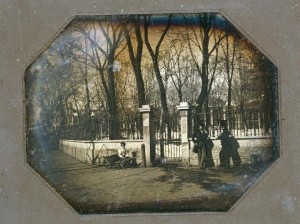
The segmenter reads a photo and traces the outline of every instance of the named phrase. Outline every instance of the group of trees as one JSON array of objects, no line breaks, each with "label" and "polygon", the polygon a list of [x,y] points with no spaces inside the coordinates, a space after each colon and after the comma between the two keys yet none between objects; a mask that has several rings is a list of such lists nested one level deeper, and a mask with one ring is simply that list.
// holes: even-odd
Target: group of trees
[{"label": "group of trees", "polygon": [[[269,112],[271,108],[272,78],[275,66],[268,60],[239,33],[227,20],[218,14],[212,13],[203,13],[187,15],[131,15],[88,17],[80,17],[72,22],[61,34],[35,61],[27,71],[26,78],[27,104],[32,120],[39,120],[48,121],[50,126],[59,114],[58,127],[64,127],[70,124],[69,114],[77,113],[79,122],[90,122],[92,116],[97,116],[105,118],[109,121],[109,139],[116,139],[120,137],[120,126],[123,120],[127,123],[134,122],[138,113],[138,108],[145,104],[152,104],[161,109],[160,117],[161,127],[161,134],[168,125],[168,117],[174,106],[185,100],[194,105],[196,113],[207,113],[211,107],[231,109],[233,105],[241,111],[254,106]],[[199,122],[196,115],[195,122]]]}]

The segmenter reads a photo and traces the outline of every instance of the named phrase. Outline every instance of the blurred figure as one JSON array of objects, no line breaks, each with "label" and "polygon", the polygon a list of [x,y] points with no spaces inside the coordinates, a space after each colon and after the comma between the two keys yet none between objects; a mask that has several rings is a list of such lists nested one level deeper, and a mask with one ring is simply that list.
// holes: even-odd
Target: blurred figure
[{"label": "blurred figure", "polygon": [[212,150],[214,146],[214,144],[212,140],[208,137],[207,138],[207,139],[204,144],[205,158],[204,163],[206,168],[207,167],[213,167],[215,166],[212,154]]},{"label": "blurred figure", "polygon": [[137,152],[132,152],[132,157],[130,157],[127,150],[126,149],[126,143],[124,142],[119,143],[121,144],[119,148],[118,149],[118,153],[119,159],[123,161],[124,162],[123,166],[126,167],[137,167],[138,165],[136,161],[137,154],[135,153]]},{"label": "blurred figure", "polygon": [[238,150],[240,146],[237,140],[232,136],[231,135],[229,142],[230,140],[230,144],[229,157],[232,157],[234,167],[237,167],[241,165],[241,160]]},{"label": "blurred figure", "polygon": [[220,165],[218,166],[228,168],[230,167],[230,159],[229,154],[230,146],[229,141],[230,133],[227,127],[227,125],[226,120],[222,120],[220,126],[221,124],[222,132],[217,138],[217,139],[221,140],[221,144],[222,146],[221,150],[219,154],[220,161]]},{"label": "blurred figure", "polygon": [[205,148],[204,146],[208,136],[204,129],[204,123],[201,123],[195,131],[192,139],[194,143],[194,147],[193,152],[196,152],[198,155],[199,168],[205,168],[205,163],[204,163],[206,156]]},{"label": "blurred figure", "polygon": [[241,162],[241,160],[238,151],[239,146],[240,148],[238,141],[232,136],[227,127],[227,124],[225,120],[223,120],[221,124],[222,129],[222,133],[219,135],[217,139],[221,140],[222,149],[221,150],[219,154],[220,160],[220,165],[218,166],[228,168],[230,167],[230,157],[232,157],[234,167],[235,166],[236,167],[240,166]]},{"label": "blurred figure", "polygon": [[118,151],[118,155],[120,159],[124,159],[129,157],[128,156],[125,146],[126,148],[126,144],[125,142],[121,142],[120,145],[120,146],[117,151]]}]

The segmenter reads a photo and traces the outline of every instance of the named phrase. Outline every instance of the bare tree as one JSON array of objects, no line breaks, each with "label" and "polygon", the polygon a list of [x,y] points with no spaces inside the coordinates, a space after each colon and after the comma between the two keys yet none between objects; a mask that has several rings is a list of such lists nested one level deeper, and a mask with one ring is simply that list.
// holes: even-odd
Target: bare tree
[{"label": "bare tree", "polygon": [[218,62],[219,45],[222,40],[224,36],[217,28],[217,15],[214,13],[204,13],[196,15],[198,27],[188,27],[186,33],[189,49],[197,71],[200,76],[201,80],[201,89],[200,93],[197,98],[196,102],[197,104],[195,109],[196,115],[194,121],[196,126],[198,126],[200,115],[202,111],[206,114],[206,118],[207,122],[210,118],[208,114],[208,98],[215,78]]},{"label": "bare tree", "polygon": [[144,81],[143,79],[141,65],[143,54],[143,47],[144,43],[143,41],[141,29],[142,19],[143,17],[140,15],[131,15],[127,18],[121,17],[123,21],[123,28],[127,43],[129,57],[135,76],[137,89],[138,91],[138,97],[139,107],[140,107],[145,104],[146,104],[145,91]]},{"label": "bare tree", "polygon": [[[92,52],[92,60],[94,64],[97,68],[99,72],[101,79],[103,87],[105,91],[109,112],[110,133],[109,134],[110,139],[117,139],[120,137],[119,132],[119,123],[117,106],[115,85],[115,69],[114,71],[115,60],[118,54],[118,48],[124,39],[124,32],[121,25],[116,23],[112,23],[114,16],[108,16],[103,20],[99,20],[96,22],[88,21],[84,21],[78,26],[81,33],[90,41]],[[91,29],[87,29],[88,26]]]},{"label": "bare tree", "polygon": [[246,114],[252,109],[251,106],[252,102],[256,101],[257,95],[258,94],[257,89],[256,83],[254,82],[256,74],[255,67],[255,59],[257,56],[255,52],[251,50],[251,46],[245,42],[240,42],[239,46],[236,50],[238,56],[236,57],[237,63],[237,77],[233,79],[232,92],[232,96],[236,104],[242,119],[242,124],[247,132],[249,125],[249,120]]},{"label": "bare tree", "polygon": [[237,59],[238,55],[237,51],[238,45],[238,35],[233,28],[227,21],[224,25],[225,35],[225,37],[221,44],[222,52],[223,66],[225,71],[227,84],[228,85],[227,92],[227,106],[229,125],[230,130],[232,126],[232,95],[233,87],[232,89],[234,74],[236,73],[237,65]]},{"label": "bare tree", "polygon": [[188,83],[188,79],[192,74],[191,72],[193,64],[190,57],[185,50],[186,46],[182,40],[178,41],[177,38],[170,37],[169,42],[170,42],[169,46],[164,48],[164,50],[161,55],[160,60],[161,67],[165,74],[163,75],[167,78],[171,77],[172,84],[176,90],[179,102],[174,102],[172,103],[176,103],[183,102],[184,92],[184,86]]},{"label": "bare tree", "polygon": [[[186,32],[188,43],[189,49],[199,75],[201,79],[201,90],[199,95],[196,101],[197,103],[196,108],[196,115],[194,120],[196,127],[199,122],[199,115],[203,109],[204,104],[206,101],[205,111],[208,107],[208,98],[211,87],[214,80],[218,60],[215,60],[214,61],[214,65],[210,67],[211,60],[210,60],[213,55],[217,59],[218,55],[218,48],[224,36],[217,30],[216,25],[217,16],[213,13],[204,13],[202,14],[198,14],[196,15],[198,27],[188,27]],[[199,52],[201,52],[201,57],[199,57]],[[209,116],[206,117],[209,119]],[[209,69],[212,68],[212,70]]]},{"label": "bare tree", "polygon": [[146,102],[153,105],[157,108],[157,107],[161,106],[160,97],[160,93],[158,85],[156,80],[152,63],[145,63],[142,67],[143,72],[145,75],[144,80],[145,88],[145,92]]},{"label": "bare tree", "polygon": [[43,83],[43,88],[40,89],[38,100],[41,107],[41,113],[42,117],[46,116],[49,118],[42,120],[48,120],[49,124],[57,117],[59,122],[58,126],[62,128],[68,125],[68,117],[69,109],[68,101],[70,97],[74,97],[78,92],[77,88],[81,84],[78,76],[73,74],[74,68],[72,64],[72,59],[69,54],[70,49],[73,41],[69,42],[63,49],[60,45],[63,38],[61,38],[48,49],[41,57],[41,61],[36,64],[38,68],[39,77],[38,81]]},{"label": "bare tree", "polygon": [[144,26],[145,30],[144,33],[145,39],[145,43],[147,47],[151,57],[153,65],[154,73],[159,87],[162,110],[162,116],[160,132],[162,136],[166,125],[167,125],[169,140],[171,135],[171,131],[168,124],[168,111],[167,98],[164,84],[163,80],[159,66],[159,58],[160,48],[165,37],[171,25],[172,14],[171,16],[171,13],[168,17],[167,23],[155,47],[150,43],[149,36],[149,28],[151,23],[152,17],[152,15],[145,15],[144,18]]},{"label": "bare tree", "polygon": [[[276,68],[271,61],[267,59],[264,55],[257,51],[257,55],[254,59],[254,64],[253,68],[255,75],[253,76],[252,83],[253,92],[252,96],[252,100],[256,101],[256,108],[262,111],[261,118],[265,134],[269,134],[271,128],[272,119],[274,123],[275,122],[273,114],[272,115],[276,97],[272,88],[276,88],[276,76],[277,72]],[[254,105],[251,106],[254,107]]]}]

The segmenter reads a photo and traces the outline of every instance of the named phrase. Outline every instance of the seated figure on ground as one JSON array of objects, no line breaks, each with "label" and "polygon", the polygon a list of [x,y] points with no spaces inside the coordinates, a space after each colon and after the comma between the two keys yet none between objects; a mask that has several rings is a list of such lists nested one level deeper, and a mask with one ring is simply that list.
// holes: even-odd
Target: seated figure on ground
[{"label": "seated figure on ground", "polygon": [[120,159],[124,159],[129,157],[125,147],[126,147],[126,143],[125,142],[121,142],[120,145],[120,147],[118,149],[118,155]]},{"label": "seated figure on ground", "polygon": [[120,146],[118,149],[118,155],[120,160],[124,160],[124,166],[127,167],[135,167],[137,166],[136,157],[136,152],[134,152],[132,153],[132,157],[130,157],[127,150],[126,149],[126,143],[121,141]]}]

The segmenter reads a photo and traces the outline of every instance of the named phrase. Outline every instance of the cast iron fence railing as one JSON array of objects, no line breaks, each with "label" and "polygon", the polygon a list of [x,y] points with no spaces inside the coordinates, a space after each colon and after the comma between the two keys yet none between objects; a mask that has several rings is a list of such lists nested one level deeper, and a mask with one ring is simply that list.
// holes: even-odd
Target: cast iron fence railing
[{"label": "cast iron fence railing", "polygon": [[212,110],[208,113],[200,113],[196,114],[194,110],[192,111],[191,116],[192,126],[190,130],[194,130],[194,126],[195,116],[199,116],[197,119],[202,121],[205,125],[210,137],[214,138],[218,136],[222,132],[220,124],[221,120],[226,120],[227,125],[232,134],[237,137],[266,137],[272,135],[272,122],[271,113],[269,112],[254,109],[250,110],[223,110]]},{"label": "cast iron fence railing", "polygon": [[[217,137],[222,131],[220,125],[221,120],[226,120],[228,128],[235,137],[264,137],[271,136],[272,132],[272,122],[271,113],[269,112],[257,110],[232,110],[228,111],[223,109],[215,110],[211,109],[209,113],[200,113],[196,114],[194,110],[191,110],[189,132],[191,137],[194,129],[195,123],[194,125],[195,118],[204,122],[210,137],[213,138]],[[94,118],[79,124],[69,126],[60,128],[60,138],[75,140],[106,140],[110,139],[110,123],[108,119],[104,118]],[[168,115],[168,124],[164,124],[164,127],[161,127],[161,118],[158,113],[154,118],[156,132],[155,136],[158,144],[164,144],[166,149],[171,146],[171,140],[176,145],[181,142],[180,129],[180,117],[177,111],[173,112]],[[119,139],[142,139],[142,121],[141,114],[139,114],[130,119],[123,119],[119,120],[118,133],[119,131]]]},{"label": "cast iron fence railing", "polygon": [[[87,121],[83,122],[79,124],[71,125],[61,128],[61,139],[78,140],[110,140],[110,123],[109,119],[102,119],[96,118],[98,119],[91,119]],[[142,139],[142,122],[140,114],[133,119],[125,119],[119,120],[119,124],[118,131],[119,136],[118,139]]]},{"label": "cast iron fence railing", "polygon": [[[213,139],[220,135],[222,131],[220,124],[222,120],[226,120],[227,125],[233,136],[242,138],[261,137],[270,137],[272,133],[271,126],[272,122],[270,114],[264,111],[254,110],[241,111],[237,110],[232,110],[228,111],[224,110],[212,110],[208,113],[200,113],[196,114],[194,110],[190,111],[189,133],[189,138],[192,137],[195,124],[194,125],[195,120],[201,121],[205,124],[209,137]],[[164,158],[168,161],[181,161],[182,154],[181,143],[181,135],[180,124],[181,120],[178,111],[168,115],[168,121],[163,125],[161,116],[155,116],[155,126],[156,148],[156,157]]]}]

